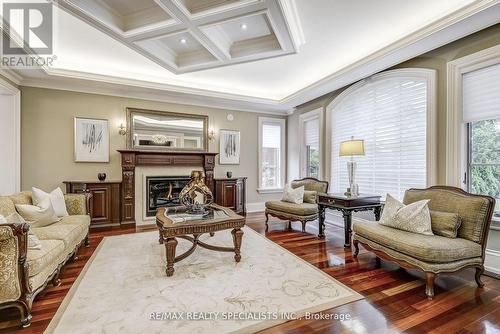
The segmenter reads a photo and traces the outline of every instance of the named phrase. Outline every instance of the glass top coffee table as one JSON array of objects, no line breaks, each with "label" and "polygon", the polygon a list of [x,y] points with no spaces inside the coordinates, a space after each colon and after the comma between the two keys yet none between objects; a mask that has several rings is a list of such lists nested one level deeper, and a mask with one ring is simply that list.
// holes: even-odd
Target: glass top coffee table
[{"label": "glass top coffee table", "polygon": [[[176,207],[162,208],[158,209],[156,216],[156,223],[159,230],[159,243],[165,245],[167,264],[166,271],[167,276],[172,276],[174,272],[174,263],[184,259],[194,252],[197,246],[200,246],[210,250],[235,253],[234,260],[239,263],[241,256],[240,252],[243,233],[241,229],[245,224],[245,218],[235,213],[230,209],[213,204],[208,207],[206,214],[189,214],[184,207]],[[234,248],[211,245],[200,241],[199,238],[202,234],[209,233],[212,237],[215,232],[231,229],[232,239],[233,237]],[[192,247],[184,253],[176,256],[176,247],[178,243],[177,238],[181,238],[192,242]]]}]

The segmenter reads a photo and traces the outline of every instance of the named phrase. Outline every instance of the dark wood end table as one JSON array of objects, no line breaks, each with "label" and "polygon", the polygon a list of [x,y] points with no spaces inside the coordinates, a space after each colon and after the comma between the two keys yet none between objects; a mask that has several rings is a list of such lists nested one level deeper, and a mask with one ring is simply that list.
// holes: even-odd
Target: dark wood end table
[{"label": "dark wood end table", "polygon": [[[156,223],[159,230],[159,243],[165,245],[167,265],[166,270],[167,276],[172,276],[174,272],[174,263],[184,259],[194,252],[197,245],[210,250],[235,253],[234,258],[237,263],[241,258],[240,252],[243,234],[242,228],[245,224],[245,218],[235,213],[228,208],[213,204],[209,207],[212,213],[207,216],[200,219],[192,219],[188,216],[181,218],[184,213],[179,212],[183,208],[161,208],[157,210],[156,219]],[[230,229],[235,247],[225,247],[206,244],[198,239],[202,234],[209,233],[212,237],[215,232]],[[176,247],[178,243],[177,238],[181,238],[189,241],[193,244],[191,248],[183,254],[176,256]]]},{"label": "dark wood end table", "polygon": [[344,219],[344,226],[345,240],[344,247],[351,247],[351,238],[352,212],[373,210],[377,222],[380,218],[381,210],[382,209],[381,196],[375,195],[361,194],[356,197],[351,197],[338,193],[330,193],[328,194],[318,194],[319,226],[319,237],[324,237],[325,217],[325,209],[331,209],[341,211]]}]

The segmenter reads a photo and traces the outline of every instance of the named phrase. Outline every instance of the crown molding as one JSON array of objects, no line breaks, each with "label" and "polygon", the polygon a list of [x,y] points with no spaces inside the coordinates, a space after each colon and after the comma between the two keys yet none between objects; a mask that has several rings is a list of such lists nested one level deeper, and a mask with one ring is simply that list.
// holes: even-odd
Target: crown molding
[{"label": "crown molding", "polygon": [[223,94],[216,92],[204,91],[204,94],[196,93],[192,93],[190,89],[176,90],[170,89],[169,85],[160,84],[136,80],[110,77],[72,71],[58,71],[50,70],[51,75],[44,71],[38,70],[35,77],[25,78],[20,82],[20,86],[61,90],[121,97],[163,102],[212,108],[277,115],[286,115],[289,110],[275,101],[263,99],[239,96],[234,96],[230,94]]},{"label": "crown molding", "polygon": [[[477,0],[470,5],[452,13],[437,22],[432,23],[378,51],[312,84],[281,99],[272,99],[240,94],[226,93],[214,90],[185,87],[174,85],[67,70],[42,68],[43,73],[34,79],[28,74],[24,79],[20,80],[20,85],[78,91],[91,93],[144,98],[175,103],[210,106],[217,108],[268,113],[285,115],[293,113],[296,106],[300,105],[400,63],[485,28],[494,24],[500,22],[500,0]],[[281,0],[280,5],[288,1]],[[106,89],[102,89],[103,83]]]},{"label": "crown molding", "polygon": [[[338,71],[327,76],[283,98],[280,102],[285,104],[289,102],[298,105],[316,98],[395,65],[442,46],[500,22],[500,0],[477,0],[471,4],[419,29],[413,33],[402,38],[378,51],[367,56]],[[372,66],[371,70],[362,69],[367,66]],[[331,83],[341,81],[336,86]]]},{"label": "crown molding", "polygon": [[21,85],[20,84],[23,78],[22,77],[22,76],[17,73],[13,70],[8,68],[1,68],[0,71],[0,75],[6,78],[17,85]]}]

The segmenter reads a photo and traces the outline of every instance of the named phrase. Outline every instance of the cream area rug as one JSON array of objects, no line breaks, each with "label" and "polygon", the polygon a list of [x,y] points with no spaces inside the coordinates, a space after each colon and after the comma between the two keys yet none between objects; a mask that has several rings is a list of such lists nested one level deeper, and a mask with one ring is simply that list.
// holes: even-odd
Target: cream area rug
[{"label": "cream area rug", "polygon": [[[47,329],[45,333],[177,333],[252,333],[304,315],[309,312],[317,312],[361,299],[362,296],[308,263],[249,228],[244,227],[241,263],[234,263],[234,253],[210,251],[200,247],[189,257],[175,264],[175,274],[168,278],[165,273],[165,248],[158,243],[158,232],[149,232],[109,237],[103,240],[72,287]],[[233,246],[230,230],[216,233],[214,237],[205,234],[201,239],[210,244]],[[190,248],[190,242],[178,238],[177,255]]]}]

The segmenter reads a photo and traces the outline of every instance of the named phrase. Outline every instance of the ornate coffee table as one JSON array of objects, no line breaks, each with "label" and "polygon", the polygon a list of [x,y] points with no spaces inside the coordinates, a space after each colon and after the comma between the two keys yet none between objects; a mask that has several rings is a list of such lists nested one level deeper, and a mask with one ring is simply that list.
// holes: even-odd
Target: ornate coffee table
[{"label": "ornate coffee table", "polygon": [[[182,260],[192,254],[198,245],[210,250],[235,253],[234,259],[238,263],[241,258],[240,251],[243,233],[241,229],[245,224],[245,218],[235,213],[231,210],[227,208],[212,204],[209,208],[209,214],[204,216],[187,214],[184,207],[161,208],[157,210],[156,221],[159,232],[159,243],[165,245],[167,265],[166,272],[167,276],[172,276],[174,272],[174,263]],[[234,248],[211,245],[200,241],[199,238],[202,234],[209,233],[212,237],[216,231],[232,229],[231,233],[233,238]],[[191,248],[183,254],[176,256],[176,247],[178,243],[177,238],[181,238],[189,241],[193,244]]]}]

